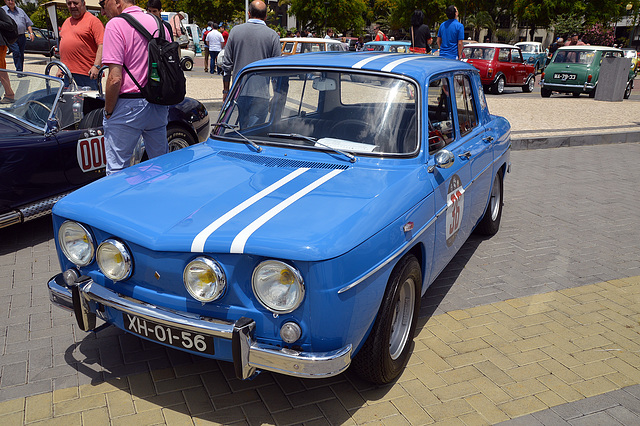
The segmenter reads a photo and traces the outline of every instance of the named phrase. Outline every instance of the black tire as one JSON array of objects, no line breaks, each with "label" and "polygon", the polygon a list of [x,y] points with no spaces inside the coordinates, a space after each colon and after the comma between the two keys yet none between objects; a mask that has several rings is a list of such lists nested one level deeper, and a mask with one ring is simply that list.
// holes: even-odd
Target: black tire
[{"label": "black tire", "polygon": [[547,98],[551,96],[552,92],[551,90],[546,89],[542,88],[540,94],[541,92],[541,97]]},{"label": "black tire", "polygon": [[486,93],[490,93],[491,89],[491,86],[489,85],[483,85],[483,91]]},{"label": "black tire", "polygon": [[495,235],[499,229],[501,219],[503,204],[503,173],[501,169],[495,176],[493,182],[488,204],[484,214],[474,231],[476,233],[482,235]]},{"label": "black tire", "polygon": [[104,108],[98,108],[100,109],[93,110],[83,116],[81,120],[78,125],[78,129],[86,129],[102,127],[103,125]]},{"label": "black tire", "polygon": [[197,143],[197,139],[189,132],[180,127],[171,126],[170,128],[168,125],[167,132],[167,137],[169,145],[169,153],[192,145]]},{"label": "black tire", "polygon": [[596,94],[597,87],[595,88],[591,91],[588,94],[588,95],[590,98],[594,98]]},{"label": "black tire", "polygon": [[[385,295],[372,329],[363,346],[354,359],[353,366],[358,375],[364,379],[377,384],[384,384],[392,382],[400,375],[410,357],[420,303],[422,276],[420,264],[414,255],[408,254],[401,259],[395,267],[389,279]],[[401,318],[410,318],[410,323],[402,325]]]},{"label": "black tire", "polygon": [[629,99],[633,87],[632,86],[632,80],[628,81],[627,85],[625,89],[624,95],[624,99]]},{"label": "black tire", "polygon": [[524,93],[529,93],[533,91],[535,87],[535,78],[532,74],[532,76],[530,76],[525,85],[522,86],[522,89]]},{"label": "black tire", "polygon": [[500,76],[492,85],[491,87],[492,93],[500,95],[501,94],[503,94],[505,85],[505,80],[503,76]]},{"label": "black tire", "polygon": [[181,62],[181,66],[184,71],[190,71],[193,69],[194,65],[194,63],[192,59],[188,57],[184,57]]}]

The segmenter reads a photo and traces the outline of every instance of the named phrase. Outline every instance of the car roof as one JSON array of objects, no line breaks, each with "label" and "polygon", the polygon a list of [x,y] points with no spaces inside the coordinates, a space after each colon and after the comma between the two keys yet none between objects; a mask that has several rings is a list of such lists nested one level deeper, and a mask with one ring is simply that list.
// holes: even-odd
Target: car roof
[{"label": "car roof", "polygon": [[623,50],[616,48],[607,46],[587,45],[571,45],[569,46],[563,46],[558,49],[559,50],[596,50],[600,51],[603,50],[620,51],[620,52]]},{"label": "car roof", "polygon": [[499,43],[475,43],[477,44],[467,45],[466,44],[465,48],[468,47],[478,48],[479,47],[500,48],[519,48],[516,46],[507,44]]},{"label": "car roof", "polygon": [[517,46],[522,44],[523,45],[531,44],[534,45],[540,45],[543,43],[539,42],[528,41],[524,41],[522,42],[518,42],[514,44]]},{"label": "car roof", "polygon": [[371,42],[366,42],[365,45],[409,45],[412,43],[409,41],[369,41]]},{"label": "car roof", "polygon": [[366,52],[316,52],[312,54],[292,55],[271,58],[258,61],[248,65],[246,69],[269,66],[270,67],[301,67],[324,68],[338,68],[346,70],[363,70],[383,72],[391,72],[412,77],[419,81],[423,81],[431,75],[439,73],[462,70],[477,73],[477,69],[471,65],[464,62],[437,56],[420,54],[400,54],[385,52],[364,51]]},{"label": "car roof", "polygon": [[332,39],[319,38],[305,37],[286,37],[279,40],[282,42],[292,42],[296,41],[300,42],[317,43],[342,43],[338,40]]}]

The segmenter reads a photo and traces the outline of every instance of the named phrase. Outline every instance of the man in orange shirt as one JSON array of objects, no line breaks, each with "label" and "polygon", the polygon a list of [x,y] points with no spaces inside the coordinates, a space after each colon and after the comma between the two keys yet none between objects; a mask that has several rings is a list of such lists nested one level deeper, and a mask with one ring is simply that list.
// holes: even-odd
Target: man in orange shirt
[{"label": "man in orange shirt", "polygon": [[96,81],[102,60],[102,55],[104,27],[101,21],[93,15],[87,12],[85,0],[65,0],[71,16],[64,22],[61,28],[60,53],[61,61],[69,68],[76,83],[81,87],[88,86],[97,91],[98,86]]}]

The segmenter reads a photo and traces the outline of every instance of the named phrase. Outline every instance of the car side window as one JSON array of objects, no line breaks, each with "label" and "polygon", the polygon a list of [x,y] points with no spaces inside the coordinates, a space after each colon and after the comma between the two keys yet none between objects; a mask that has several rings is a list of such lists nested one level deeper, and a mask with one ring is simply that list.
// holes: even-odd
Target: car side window
[{"label": "car side window", "polygon": [[516,49],[512,49],[511,52],[511,62],[518,63],[522,63],[523,61],[523,59],[520,50]]},{"label": "car side window", "polygon": [[445,77],[430,81],[428,89],[428,106],[429,128],[429,153],[435,152],[453,141],[454,135],[453,129],[452,114],[451,92],[448,79]]},{"label": "car side window", "polygon": [[509,62],[509,49],[500,49],[499,51],[498,60],[501,62]]},{"label": "car side window", "polygon": [[458,122],[460,133],[462,135],[469,133],[473,128],[477,127],[478,123],[475,101],[469,77],[466,75],[459,74],[454,77],[454,83]]},{"label": "car side window", "polygon": [[293,51],[294,43],[292,42],[285,42],[284,45],[283,49],[283,53],[292,53]]}]

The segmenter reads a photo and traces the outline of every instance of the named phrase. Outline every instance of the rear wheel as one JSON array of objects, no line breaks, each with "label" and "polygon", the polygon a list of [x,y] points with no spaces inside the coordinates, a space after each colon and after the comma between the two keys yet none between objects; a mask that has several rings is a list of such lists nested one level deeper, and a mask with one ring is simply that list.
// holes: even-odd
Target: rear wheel
[{"label": "rear wheel", "polygon": [[541,92],[541,97],[543,97],[547,98],[551,96],[552,92],[551,90],[542,88],[540,94]]},{"label": "rear wheel", "polygon": [[501,218],[503,202],[503,184],[502,169],[495,175],[488,204],[483,217],[479,223],[475,230],[476,233],[484,235],[493,235],[497,233],[499,229]]},{"label": "rear wheel", "polygon": [[183,57],[181,63],[182,69],[185,71],[191,71],[193,68],[194,67],[194,63],[192,59],[188,57]]},{"label": "rear wheel", "polygon": [[573,91],[572,96],[576,98],[580,96],[582,94],[579,92],[574,92]]},{"label": "rear wheel", "polygon": [[632,80],[628,81],[624,94],[624,99],[629,99],[633,87],[632,84]]},{"label": "rear wheel", "polygon": [[594,98],[596,94],[597,87],[592,90],[592,91],[588,93],[588,95],[590,98]]},{"label": "rear wheel", "polygon": [[503,94],[505,85],[505,80],[503,76],[500,76],[494,84],[493,82],[492,88],[492,92],[495,94]]},{"label": "rear wheel", "polygon": [[419,262],[414,255],[408,254],[400,260],[394,269],[388,281],[386,292],[379,311],[372,329],[366,341],[354,360],[353,365],[357,372],[362,378],[377,384],[386,384],[396,379],[400,374],[408,361],[410,355],[412,342],[414,337],[420,303],[422,276]]}]

